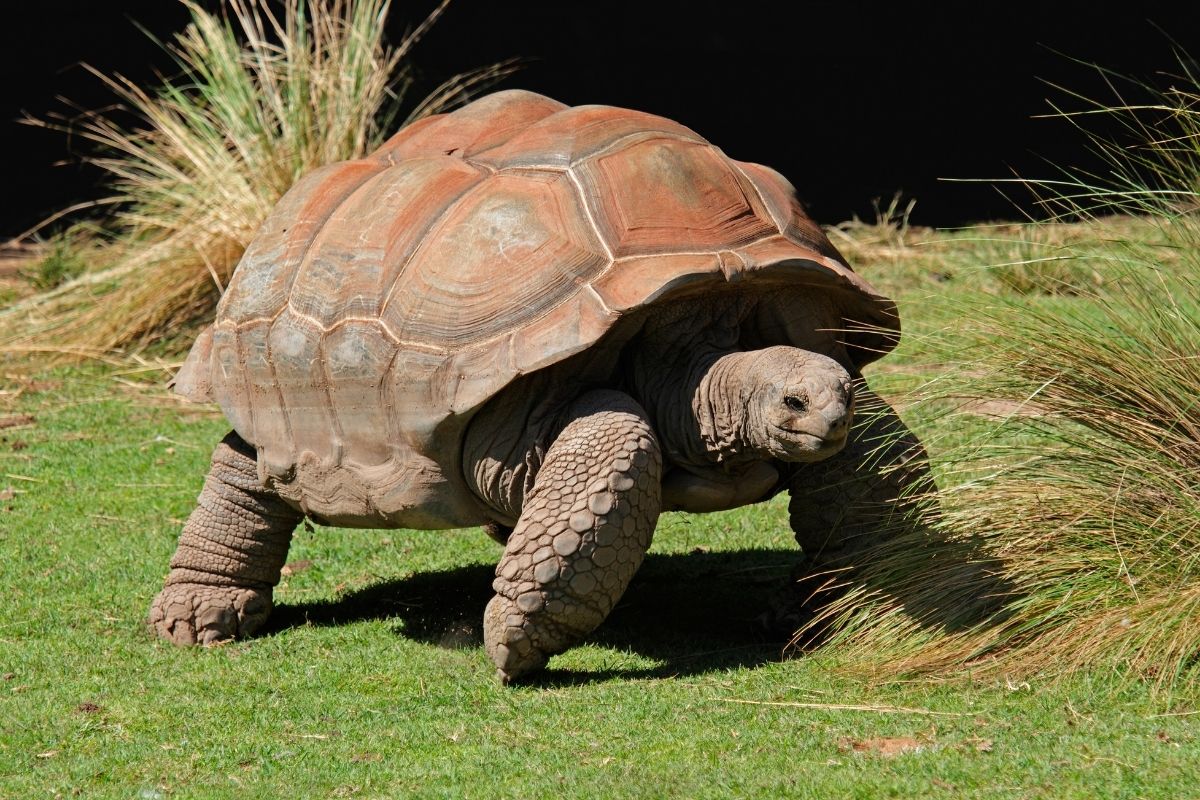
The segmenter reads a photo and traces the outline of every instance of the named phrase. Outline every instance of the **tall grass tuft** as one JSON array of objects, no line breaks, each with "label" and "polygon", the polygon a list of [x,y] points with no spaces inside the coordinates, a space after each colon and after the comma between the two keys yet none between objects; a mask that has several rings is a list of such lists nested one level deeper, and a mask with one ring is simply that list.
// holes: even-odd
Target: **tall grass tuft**
[{"label": "tall grass tuft", "polygon": [[1071,259],[1082,274],[1099,274],[1102,280],[1074,285],[1071,294],[998,292],[960,308],[962,323],[936,335],[943,376],[927,385],[918,404],[931,440],[953,436],[966,442],[937,454],[941,510],[882,543],[846,581],[850,591],[824,613],[838,622],[836,639],[858,664],[885,672],[970,668],[1008,675],[1054,675],[1081,669],[1110,670],[1178,689],[1183,675],[1194,675],[1200,651],[1200,83],[1184,63],[1182,79],[1144,104],[1093,105],[1069,119],[1101,114],[1119,121],[1124,138],[1089,138],[1108,163],[1107,175],[1073,174],[1036,185],[1056,222],[1081,221],[1094,231],[1090,239],[1056,247],[1046,260]]},{"label": "tall grass tuft", "polygon": [[[445,9],[445,1],[394,47],[382,39],[391,0],[284,0],[226,0],[223,14],[212,14],[190,0],[184,0],[191,17],[186,29],[165,45],[178,71],[151,92],[122,77],[94,73],[118,96],[118,110],[90,113],[66,126],[96,145],[91,162],[109,174],[113,194],[100,202],[113,208],[109,246],[93,257],[84,274],[0,312],[0,353],[90,355],[143,346],[209,313],[263,217],[299,176],[321,165],[366,154],[392,132],[406,92],[412,84],[411,49]],[[512,61],[456,76],[436,89],[406,122],[447,108],[513,70]]]}]

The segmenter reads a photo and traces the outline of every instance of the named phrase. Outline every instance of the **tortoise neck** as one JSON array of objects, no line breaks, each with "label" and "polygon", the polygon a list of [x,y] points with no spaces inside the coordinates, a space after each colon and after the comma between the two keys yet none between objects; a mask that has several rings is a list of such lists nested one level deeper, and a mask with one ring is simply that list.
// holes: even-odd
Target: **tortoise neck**
[{"label": "tortoise neck", "polygon": [[640,358],[634,369],[634,394],[646,409],[662,443],[665,459],[670,463],[685,466],[707,467],[743,463],[759,459],[750,449],[746,433],[748,401],[741,376],[742,364],[751,354],[736,350],[701,348],[691,352],[679,351],[673,359],[648,361]]}]

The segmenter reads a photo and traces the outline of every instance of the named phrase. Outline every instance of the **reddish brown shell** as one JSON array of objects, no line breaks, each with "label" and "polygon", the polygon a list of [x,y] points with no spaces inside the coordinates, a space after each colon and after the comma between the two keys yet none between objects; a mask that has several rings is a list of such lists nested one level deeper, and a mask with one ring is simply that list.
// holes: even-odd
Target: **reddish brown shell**
[{"label": "reddish brown shell", "polygon": [[223,298],[211,334],[198,342],[177,383],[178,391],[196,397],[211,392],[241,435],[258,446],[263,470],[284,480],[304,460],[325,473],[349,466],[364,484],[405,471],[409,482],[446,463],[434,442],[434,430],[451,416],[468,414],[521,375],[552,365],[594,344],[627,313],[650,304],[713,290],[734,281],[808,286],[834,295],[844,321],[883,330],[846,334],[860,363],[886,352],[897,324],[894,306],[849,269],[822,233],[804,214],[788,182],[767,167],[734,161],[686,127],[654,115],[605,106],[568,107],[533,93],[506,90],[408,127],[367,158],[327,166],[303,178],[277,205],[246,252]]}]

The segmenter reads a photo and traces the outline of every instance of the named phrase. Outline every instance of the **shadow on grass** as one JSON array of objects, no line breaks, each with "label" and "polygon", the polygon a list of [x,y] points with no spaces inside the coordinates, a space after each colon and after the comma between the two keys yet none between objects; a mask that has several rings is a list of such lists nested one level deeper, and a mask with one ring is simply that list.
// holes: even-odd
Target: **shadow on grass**
[{"label": "shadow on grass", "polygon": [[[614,678],[649,678],[694,675],[779,661],[797,628],[795,576],[803,574],[805,558],[798,549],[753,549],[747,550],[664,555],[650,553],[616,609],[587,642],[634,653],[657,662],[657,667],[603,670],[554,669],[554,664],[532,682],[542,686],[589,683]],[[277,606],[264,634],[302,625],[336,625],[365,620],[394,620],[399,636],[445,648],[482,647],[482,612],[492,594],[493,565],[476,564],[448,570],[425,572],[367,587],[332,601]],[[961,605],[941,616],[924,607],[919,615],[927,624],[954,627],[979,621],[964,616]]]},{"label": "shadow on grass", "polygon": [[[689,675],[780,660],[789,634],[769,630],[759,618],[803,557],[799,550],[760,549],[725,552],[697,552],[681,555],[649,554],[620,602],[600,628],[587,638],[586,642],[634,653],[659,662],[659,666],[644,669],[587,671],[548,669],[536,682],[540,685],[583,683],[615,677],[627,678]],[[277,606],[264,634],[299,625],[335,625],[364,620],[390,620],[398,623],[398,633],[413,640],[448,648],[482,647],[482,613],[492,594],[493,565],[477,564],[449,570],[418,573],[402,579],[376,584],[332,601]]]}]

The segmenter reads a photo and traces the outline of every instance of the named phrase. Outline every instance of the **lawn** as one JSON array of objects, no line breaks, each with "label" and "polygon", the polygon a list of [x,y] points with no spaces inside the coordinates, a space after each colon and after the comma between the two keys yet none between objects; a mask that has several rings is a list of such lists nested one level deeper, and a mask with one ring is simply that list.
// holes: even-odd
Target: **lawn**
[{"label": "lawn", "polygon": [[[211,449],[228,427],[216,412],[171,401],[154,371],[132,378],[90,368],[6,379],[0,386],[0,584],[8,589],[0,618],[0,797],[721,797],[1181,797],[1200,786],[1200,720],[1193,682],[1180,682],[1168,691],[1108,672],[1068,676],[863,674],[834,645],[791,659],[755,623],[800,555],[791,539],[784,502],[708,516],[664,515],[650,556],[612,617],[581,647],[554,658],[541,681],[502,689],[480,643],[480,618],[500,549],[478,530],[440,532],[298,529],[269,629],[253,640],[210,649],[179,649],[150,637],[142,622],[203,479]],[[1002,262],[1012,240],[985,229],[947,236],[858,227],[841,246],[868,277],[900,298],[910,337],[899,354],[880,363],[871,377],[893,400],[928,377],[925,337],[955,320],[948,298],[1014,286],[1010,276],[978,265]],[[1068,302],[1033,291],[1028,303]]]}]

